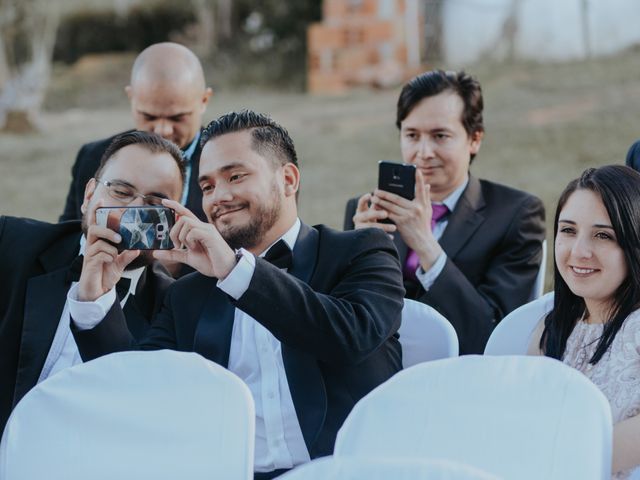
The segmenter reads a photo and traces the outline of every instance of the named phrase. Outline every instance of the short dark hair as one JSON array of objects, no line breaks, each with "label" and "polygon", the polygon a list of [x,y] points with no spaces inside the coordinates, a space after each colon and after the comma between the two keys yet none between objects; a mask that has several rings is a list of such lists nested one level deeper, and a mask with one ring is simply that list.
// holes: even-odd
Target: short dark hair
[{"label": "short dark hair", "polygon": [[229,112],[210,122],[202,133],[200,144],[202,148],[212,139],[230,133],[250,130],[252,138],[251,147],[263,156],[268,152],[271,158],[281,164],[292,163],[298,167],[297,155],[294,144],[286,129],[271,119],[269,116],[249,110],[243,110],[238,112]]},{"label": "short dark hair", "polygon": [[[640,173],[624,165],[610,165],[585,170],[580,177],[570,182],[560,196],[555,214],[554,239],[558,233],[558,222],[560,213],[571,195],[578,190],[588,190],[600,197],[609,216],[617,241],[623,252],[628,271],[628,277],[613,294],[613,305],[594,353],[589,363],[594,364],[598,362],[609,348],[626,318],[640,306]],[[554,262],[554,307],[545,319],[545,327],[539,345],[546,356],[558,359],[563,357],[568,338],[577,322],[586,311],[586,305],[583,298],[573,294],[562,277],[556,264]]]},{"label": "short dark hair", "polygon": [[180,173],[181,182],[184,182],[185,176],[185,167],[181,151],[175,144],[154,133],[139,131],[131,131],[116,136],[107,148],[101,159],[100,164],[95,174],[95,178],[99,178],[106,165],[109,161],[118,151],[127,146],[134,145],[138,145],[146,149],[152,153],[169,153],[175,161]]},{"label": "short dark hair", "polygon": [[416,106],[425,98],[435,96],[446,91],[455,92],[463,101],[463,109],[461,121],[469,137],[477,132],[484,132],[483,115],[483,99],[481,86],[477,79],[463,71],[453,71],[433,70],[418,75],[405,84],[400,93],[397,104],[396,126],[400,130],[401,124]]}]

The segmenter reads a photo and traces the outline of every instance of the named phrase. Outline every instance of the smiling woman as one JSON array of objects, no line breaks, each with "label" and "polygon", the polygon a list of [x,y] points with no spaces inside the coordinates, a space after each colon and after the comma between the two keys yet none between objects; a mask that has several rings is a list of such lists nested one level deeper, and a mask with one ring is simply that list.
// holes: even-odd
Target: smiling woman
[{"label": "smiling woman", "polygon": [[613,469],[615,479],[628,479],[632,468],[640,465],[640,450],[637,439],[640,434],[640,291],[640,174],[619,164],[596,169],[590,168],[565,188],[558,203],[555,220],[555,292],[553,309],[541,323],[531,348],[539,348],[539,353],[558,359],[582,372],[600,388],[610,402],[614,424]]}]

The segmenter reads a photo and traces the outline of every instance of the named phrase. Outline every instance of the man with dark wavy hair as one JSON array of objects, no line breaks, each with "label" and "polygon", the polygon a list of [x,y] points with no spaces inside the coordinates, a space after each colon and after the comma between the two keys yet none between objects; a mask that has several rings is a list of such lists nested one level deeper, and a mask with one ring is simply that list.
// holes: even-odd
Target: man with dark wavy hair
[{"label": "man with dark wavy hair", "polygon": [[[321,225],[310,227],[298,218],[296,198],[300,177],[294,145],[286,130],[266,116],[248,111],[226,114],[210,124],[204,132],[199,181],[208,222],[202,222],[177,202],[163,202],[181,215],[170,235],[177,249],[153,253],[157,259],[183,262],[198,271],[175,282],[148,336],[136,346],[145,349],[166,348],[197,352],[234,372],[247,383],[256,403],[255,478],[270,478],[312,458],[332,453],[337,431],[356,401],[401,369],[401,351],[396,332],[399,326],[404,292],[396,251],[388,237],[377,228],[342,233]],[[74,332],[83,358],[88,359],[102,354],[129,348],[118,303],[105,307],[103,319],[92,328]],[[76,294],[88,309],[101,301],[108,284],[83,272]],[[72,318],[87,324],[84,308],[72,311]]]},{"label": "man with dark wavy hair", "polygon": [[[91,248],[96,230],[117,243],[115,232],[95,226],[94,213],[98,206],[116,207],[160,202],[165,199],[179,200],[182,191],[183,163],[179,149],[173,144],[156,135],[144,132],[130,132],[115,138],[104,155],[95,177],[87,181],[82,204],[83,220],[52,224],[29,219],[0,216],[0,276],[3,280],[0,296],[0,430],[1,432],[14,405],[36,384],[65,368],[82,361],[70,331],[69,305],[73,300],[65,301],[70,287],[77,284],[81,271],[87,268],[87,259],[95,253]],[[120,261],[108,265],[106,274],[119,288],[112,295],[122,307],[129,330],[137,339],[145,333],[155,312],[159,309],[166,290],[172,282],[171,277],[152,257],[125,250]],[[111,244],[112,253],[117,248]]]},{"label": "man with dark wavy hair", "polygon": [[460,342],[460,353],[482,353],[492,329],[507,314],[530,299],[542,258],[542,243],[545,237],[543,204],[537,197],[501,184],[477,178],[470,173],[470,165],[479,151],[484,134],[482,89],[478,81],[464,72],[447,72],[436,70],[417,75],[404,86],[398,98],[396,124],[400,132],[400,144],[403,162],[417,166],[415,198],[411,200],[380,190],[350,200],[346,207],[344,229],[375,227],[392,234],[402,262],[407,297],[433,306],[453,324]]}]

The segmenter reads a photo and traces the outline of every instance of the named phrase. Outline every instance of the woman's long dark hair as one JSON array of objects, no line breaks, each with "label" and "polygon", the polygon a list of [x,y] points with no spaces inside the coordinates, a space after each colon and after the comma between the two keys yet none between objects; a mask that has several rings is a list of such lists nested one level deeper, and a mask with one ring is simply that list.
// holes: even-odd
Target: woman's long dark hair
[{"label": "woman's long dark hair", "polygon": [[[631,168],[620,165],[610,165],[595,169],[591,168],[584,171],[581,177],[570,182],[561,195],[556,210],[554,224],[554,239],[558,233],[558,220],[561,211],[571,195],[577,190],[590,190],[600,197],[609,216],[619,245],[623,251],[628,271],[627,277],[613,294],[613,300],[608,319],[605,323],[603,333],[590,360],[591,365],[597,363],[609,348],[626,318],[640,306],[640,174]],[[563,357],[568,338],[577,322],[586,311],[584,298],[574,295],[560,274],[556,263],[554,261],[554,308],[545,318],[545,327],[540,342],[540,347],[546,356],[558,359]]]}]

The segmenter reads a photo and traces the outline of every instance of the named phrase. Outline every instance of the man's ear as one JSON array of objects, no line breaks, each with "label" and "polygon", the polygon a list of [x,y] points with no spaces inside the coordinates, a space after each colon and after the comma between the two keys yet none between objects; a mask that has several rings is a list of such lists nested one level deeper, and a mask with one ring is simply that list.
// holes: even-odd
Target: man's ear
[{"label": "man's ear", "polygon": [[213,95],[213,90],[209,87],[207,87],[202,97],[202,113],[204,113],[205,112],[208,105],[208,103],[210,99]]},{"label": "man's ear", "polygon": [[87,183],[85,187],[84,197],[83,202],[81,206],[81,210],[82,214],[85,214],[88,208],[91,199],[94,193],[97,186],[97,182],[96,182],[95,178],[91,178]]},{"label": "man's ear", "polygon": [[292,163],[286,163],[283,167],[284,189],[285,196],[294,196],[299,189],[300,173],[299,169]]},{"label": "man's ear", "polygon": [[475,131],[471,136],[470,150],[470,154],[474,155],[478,153],[481,145],[484,134],[484,131]]},{"label": "man's ear", "polygon": [[132,97],[132,88],[130,85],[126,85],[124,89],[127,96],[130,101]]}]

